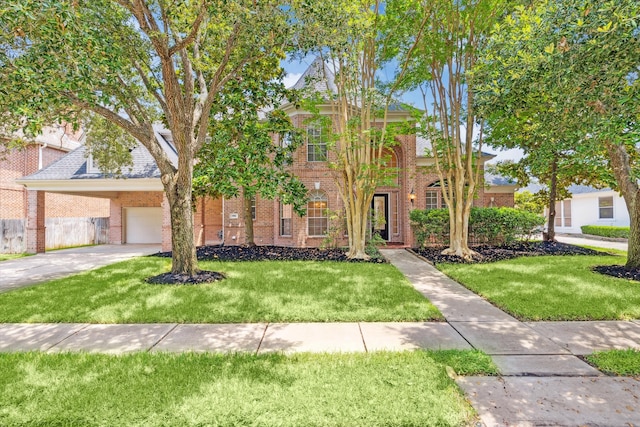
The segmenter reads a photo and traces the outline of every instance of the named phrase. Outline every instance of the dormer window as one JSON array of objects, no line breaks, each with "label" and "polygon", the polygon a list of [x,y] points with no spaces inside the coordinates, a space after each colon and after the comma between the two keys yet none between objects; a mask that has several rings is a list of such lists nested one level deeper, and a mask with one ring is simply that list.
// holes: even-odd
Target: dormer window
[{"label": "dormer window", "polygon": [[90,153],[88,154],[86,165],[86,172],[89,174],[101,174],[102,172],[99,167],[92,154]]}]

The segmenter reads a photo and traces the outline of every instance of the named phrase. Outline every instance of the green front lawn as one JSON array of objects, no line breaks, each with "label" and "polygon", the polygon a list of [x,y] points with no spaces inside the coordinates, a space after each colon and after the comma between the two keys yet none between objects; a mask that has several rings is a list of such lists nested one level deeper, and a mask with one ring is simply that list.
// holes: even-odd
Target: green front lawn
[{"label": "green front lawn", "polygon": [[454,426],[469,425],[474,419],[474,412],[456,385],[447,375],[443,362],[454,360],[454,368],[463,369],[467,362],[481,368],[472,370],[472,374],[496,372],[488,356],[478,352],[417,352],[328,355],[265,355],[159,354],[139,353],[123,356],[27,353],[0,354],[0,425],[157,426],[204,426]]},{"label": "green front lawn", "polygon": [[526,257],[486,264],[439,264],[438,268],[449,276],[521,320],[623,320],[640,318],[640,282],[610,277],[591,271],[592,266],[600,265],[624,264],[625,258],[618,256],[604,256],[554,256]]},{"label": "green front lawn", "polygon": [[626,350],[612,350],[594,353],[594,354],[586,356],[587,361],[603,372],[624,376],[640,376],[640,349],[628,349]]},{"label": "green front lawn", "polygon": [[123,262],[66,278],[0,295],[0,322],[152,323],[156,322],[205,323],[370,321],[422,321],[443,319],[438,310],[418,293],[398,270],[389,264],[285,261],[244,262],[200,262],[200,268],[222,272],[228,277],[223,281],[200,285],[152,285],[145,282],[145,278],[167,271],[170,267],[170,259],[144,257]]}]

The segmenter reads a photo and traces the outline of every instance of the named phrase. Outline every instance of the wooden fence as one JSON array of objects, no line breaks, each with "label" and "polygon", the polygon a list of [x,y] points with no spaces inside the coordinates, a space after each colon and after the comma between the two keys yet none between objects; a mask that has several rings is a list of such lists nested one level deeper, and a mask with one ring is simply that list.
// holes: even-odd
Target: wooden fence
[{"label": "wooden fence", "polygon": [[[46,232],[46,249],[52,249],[85,245],[108,243],[109,218],[46,218],[45,222]],[[0,253],[23,253],[26,249],[26,221],[22,219],[0,219]]]}]

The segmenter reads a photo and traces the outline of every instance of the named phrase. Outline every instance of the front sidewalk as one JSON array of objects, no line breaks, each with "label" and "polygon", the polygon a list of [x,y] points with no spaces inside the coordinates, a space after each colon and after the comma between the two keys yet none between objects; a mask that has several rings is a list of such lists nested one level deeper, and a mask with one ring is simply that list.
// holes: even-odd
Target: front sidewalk
[{"label": "front sidewalk", "polygon": [[396,351],[416,349],[480,349],[492,356],[502,375],[498,377],[462,377],[457,380],[486,425],[634,425],[640,417],[638,407],[639,379],[606,377],[577,357],[598,350],[635,347],[640,349],[640,321],[582,322],[520,322],[444,275],[428,263],[402,249],[382,249],[382,254],[405,275],[415,287],[443,313],[448,322],[386,323],[328,323],[184,324],[0,324],[0,351],[85,351],[117,354],[136,351],[169,352],[197,351],[266,353],[271,352],[362,352],[384,350]]}]

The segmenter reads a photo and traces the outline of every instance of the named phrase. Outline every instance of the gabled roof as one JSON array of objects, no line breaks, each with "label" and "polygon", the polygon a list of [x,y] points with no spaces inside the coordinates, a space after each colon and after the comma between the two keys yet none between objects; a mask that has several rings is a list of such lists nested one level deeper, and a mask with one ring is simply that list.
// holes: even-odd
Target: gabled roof
[{"label": "gabled roof", "polygon": [[[19,181],[60,180],[93,179],[100,179],[109,178],[109,176],[101,172],[92,172],[88,166],[89,160],[86,155],[87,148],[83,145],[41,170],[31,175],[24,177]],[[159,178],[160,174],[159,170],[154,160],[146,148],[139,144],[136,148],[131,151],[133,166],[129,167],[123,168],[122,178]]]},{"label": "gabled roof", "polygon": [[337,93],[337,88],[335,84],[335,75],[327,66],[320,57],[317,57],[292,87],[294,89],[304,91],[309,91],[319,93],[324,93],[328,90],[333,93]]},{"label": "gabled roof", "polygon": [[[27,185],[31,182],[44,181],[95,179],[108,179],[113,177],[90,167],[86,146],[83,145],[32,175],[21,178],[17,182]],[[122,173],[119,178],[139,179],[144,178],[160,178],[160,172],[155,161],[147,149],[139,143],[131,152],[133,166],[122,168]],[[153,128],[156,139],[174,165],[177,165],[177,153],[170,132],[159,125],[154,125]]]}]

